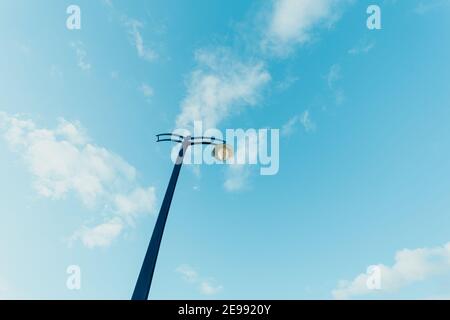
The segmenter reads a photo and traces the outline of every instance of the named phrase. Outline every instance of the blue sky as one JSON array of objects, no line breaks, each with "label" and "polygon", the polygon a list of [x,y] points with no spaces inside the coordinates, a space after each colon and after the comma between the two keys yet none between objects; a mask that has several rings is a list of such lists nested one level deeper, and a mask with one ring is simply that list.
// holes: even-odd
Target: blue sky
[{"label": "blue sky", "polygon": [[[209,128],[280,128],[279,173],[271,176],[260,176],[257,166],[185,166],[182,171],[164,235],[150,297],[157,299],[405,299],[450,298],[450,273],[450,178],[450,65],[450,1],[444,0],[335,1],[331,0],[217,1],[86,1],[33,2],[20,0],[0,2],[0,177],[0,298],[50,299],[130,299],[172,167],[170,144],[155,144],[155,134],[191,125],[193,120],[203,120]],[[366,8],[373,3],[381,8],[382,30],[368,30]],[[81,8],[81,30],[66,29],[67,7],[73,3]],[[81,270],[81,290],[68,290],[66,267],[77,264]],[[366,269],[375,264],[381,271],[381,289],[368,291]]]}]

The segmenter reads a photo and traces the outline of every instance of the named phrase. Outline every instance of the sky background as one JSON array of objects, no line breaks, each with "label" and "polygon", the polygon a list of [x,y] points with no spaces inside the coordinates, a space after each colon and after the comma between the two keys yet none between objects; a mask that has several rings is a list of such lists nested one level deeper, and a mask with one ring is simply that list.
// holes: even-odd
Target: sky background
[{"label": "sky background", "polygon": [[[16,1],[0,1],[0,233],[0,298],[49,299],[130,299],[172,168],[170,144],[155,144],[155,136],[200,119],[217,128],[280,128],[280,171],[274,176],[261,176],[257,165],[237,169],[224,166],[183,167],[162,242],[150,297],[156,299],[450,299],[450,62],[450,0],[411,0],[337,1],[327,0],[221,1],[216,0],[174,1]],[[368,30],[366,8],[372,3],[381,6],[382,30]],[[81,8],[81,30],[66,29],[67,7],[73,3]],[[377,264],[381,270],[381,290],[367,290],[366,268]],[[66,268],[72,264],[81,268],[81,290],[68,290]]]}]

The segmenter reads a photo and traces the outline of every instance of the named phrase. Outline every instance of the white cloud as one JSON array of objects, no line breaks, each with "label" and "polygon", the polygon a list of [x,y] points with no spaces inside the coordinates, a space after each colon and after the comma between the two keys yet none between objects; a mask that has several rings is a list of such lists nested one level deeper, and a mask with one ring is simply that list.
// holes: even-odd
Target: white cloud
[{"label": "white cloud", "polygon": [[77,60],[77,64],[80,69],[84,71],[88,71],[92,68],[91,64],[87,61],[87,52],[84,45],[82,41],[76,41],[78,42],[73,42],[69,45],[75,50]]},{"label": "white cloud", "polygon": [[155,191],[155,187],[150,187],[146,189],[138,187],[128,194],[115,194],[114,200],[115,206],[120,213],[127,216],[132,216],[140,213],[153,212],[156,200]]},{"label": "white cloud", "polygon": [[224,184],[225,190],[232,192],[239,191],[245,189],[248,184],[248,180],[250,176],[250,168],[246,165],[232,164],[234,165],[229,165],[226,172],[226,176]]},{"label": "white cloud", "polygon": [[299,120],[299,116],[297,115],[296,115],[292,117],[282,126],[281,130],[281,134],[284,136],[289,136],[293,134],[294,133]]},{"label": "white cloud", "polygon": [[347,0],[342,1],[334,0],[273,0],[273,5],[270,12],[267,27],[261,44],[264,49],[267,49],[279,55],[285,55],[291,52],[293,48],[296,44],[304,44],[311,40],[313,29],[317,26],[330,26],[339,18],[340,12],[340,6],[347,3]]},{"label": "white cloud", "polygon": [[192,282],[196,282],[198,279],[198,273],[190,266],[185,264],[180,266],[175,270],[182,276],[182,277],[185,281]]},{"label": "white cloud", "polygon": [[[229,50],[221,48],[213,50],[199,50],[196,55],[198,66],[192,73],[188,83],[188,93],[182,104],[182,111],[177,118],[176,124],[178,128],[187,128],[194,120],[203,120],[205,128],[215,127],[231,114],[237,112],[242,105],[253,105],[257,100],[261,89],[271,78],[262,61],[242,61],[231,54]],[[283,55],[291,51],[294,45],[305,43],[311,39],[312,30],[317,26],[330,26],[339,18],[343,6],[353,0],[273,0],[270,12],[266,13],[265,25],[261,43],[264,48],[275,51]],[[282,90],[288,87],[297,80],[294,76],[279,84],[278,89]]]},{"label": "white cloud", "polygon": [[285,78],[285,79],[278,83],[277,82],[276,88],[280,91],[284,91],[288,89],[296,83],[299,79],[299,77],[298,77],[290,75]]},{"label": "white cloud", "polygon": [[149,100],[154,94],[154,89],[149,85],[145,83],[142,83],[139,87],[139,89],[147,100]]},{"label": "white cloud", "polygon": [[248,105],[254,105],[257,101],[261,89],[270,79],[270,74],[266,71],[263,63],[259,62],[243,62],[235,58],[226,49],[214,51],[208,51],[202,50],[197,52],[196,57],[199,66],[191,73],[188,85],[188,93],[181,106],[181,113],[178,115],[176,123],[178,128],[188,128],[195,120],[201,120],[205,129],[217,127],[217,125],[231,114],[238,112],[240,107]]},{"label": "white cloud", "polygon": [[302,126],[306,133],[307,132],[311,132],[316,130],[316,125],[311,118],[311,116],[309,110],[305,110],[302,114],[293,116],[293,117],[288,120],[283,126],[281,130],[281,134],[285,136],[288,136],[294,133],[298,124]]},{"label": "white cloud", "polygon": [[[10,116],[4,113],[0,113],[0,128],[4,138],[11,148],[21,155],[33,177],[33,186],[40,196],[53,199],[62,199],[72,192],[90,209],[100,209],[105,210],[114,216],[121,217],[128,223],[132,224],[134,218],[139,214],[153,213],[156,201],[155,191],[153,187],[143,188],[137,184],[136,169],[117,155],[104,148],[92,144],[89,138],[79,123],[59,119],[57,127],[53,129],[38,128],[33,121],[17,116]],[[111,241],[101,241],[101,238],[109,239],[103,232],[114,235],[118,235],[122,229],[115,227],[119,220],[114,220],[114,227],[111,223],[99,228],[95,228],[88,232],[86,228],[82,228],[84,235],[90,240],[84,243],[93,248],[95,239],[99,241],[100,246]]]},{"label": "white cloud", "polygon": [[339,64],[335,64],[330,67],[330,69],[325,77],[327,84],[329,88],[332,92],[333,93],[336,104],[339,105],[343,103],[345,98],[344,91],[336,86],[336,85],[340,79],[341,81],[342,77],[341,67]]},{"label": "white cloud", "polygon": [[349,54],[353,55],[366,54],[372,50],[375,46],[375,42],[373,41],[369,41],[365,40],[360,42],[355,46],[348,51]]},{"label": "white cloud", "polygon": [[80,239],[85,246],[89,248],[102,247],[106,247],[110,245],[119,235],[123,231],[124,223],[120,218],[116,217],[106,222],[91,228],[84,226],[74,233],[71,239],[71,242],[75,240]]},{"label": "white cloud", "polygon": [[327,83],[330,89],[333,89],[336,82],[341,79],[341,68],[339,64],[335,64],[331,66],[329,71],[327,75],[326,76]]},{"label": "white cloud", "polygon": [[127,19],[125,23],[132,38],[132,42],[136,49],[139,57],[147,61],[151,62],[157,59],[158,55],[155,50],[149,47],[145,44],[140,30],[144,27],[143,23],[137,20],[133,19]]},{"label": "white cloud", "polygon": [[310,114],[311,113],[307,110],[300,115],[300,123],[303,127],[306,132],[310,132],[315,130],[316,129],[316,125],[315,124],[312,120]]},{"label": "white cloud", "polygon": [[[223,48],[217,48],[212,50],[199,50],[196,54],[197,66],[192,72],[187,83],[188,92],[181,104],[181,111],[176,120],[176,128],[186,128],[190,129],[194,121],[202,121],[204,129],[216,127],[224,120],[230,116],[237,113],[245,106],[251,106],[258,102],[262,89],[272,78],[266,68],[264,61],[252,59],[243,60],[232,55],[230,50]],[[272,0],[271,12],[265,14],[265,24],[261,42],[262,48],[281,56],[288,54],[296,44],[302,44],[311,40],[312,30],[318,26],[331,26],[340,16],[340,12],[343,6],[353,0]],[[226,172],[226,179],[224,186],[227,191],[236,191],[245,189],[251,172],[249,166],[234,165],[229,167]],[[314,130],[315,126],[311,120],[308,112],[296,120],[304,126],[305,130],[310,131]],[[291,76],[277,86],[277,90],[285,90],[299,79]],[[343,94],[341,90],[335,90],[336,99],[339,104],[343,99]]]},{"label": "white cloud", "polygon": [[377,265],[380,271],[381,288],[378,290],[370,290],[367,285],[369,275],[365,273],[358,274],[352,281],[341,281],[336,289],[332,291],[333,297],[337,299],[347,299],[372,293],[377,293],[392,292],[414,283],[424,281],[432,277],[450,273],[450,242],[440,247],[411,249],[404,249],[397,252],[395,256],[395,262],[392,266],[388,266],[381,264]]},{"label": "white cloud", "polygon": [[224,288],[220,285],[217,285],[212,282],[214,281],[209,280],[205,280],[201,282],[200,287],[200,292],[205,295],[214,295],[219,293]]},{"label": "white cloud", "polygon": [[[226,118],[237,113],[244,107],[255,105],[260,96],[261,91],[265,84],[269,82],[271,78],[263,63],[259,61],[243,61],[233,56],[229,50],[222,48],[211,51],[201,49],[196,53],[197,67],[191,74],[188,83],[188,94],[181,104],[181,111],[176,120],[177,128],[185,128],[190,129],[194,121],[202,121],[203,129],[215,128]],[[227,169],[227,177],[224,185],[227,191],[237,191],[245,187],[246,181],[249,176],[249,169],[233,165]]]},{"label": "white cloud", "polygon": [[220,293],[223,289],[223,285],[217,284],[215,280],[211,278],[207,278],[205,279],[200,276],[197,271],[195,271],[190,265],[184,264],[180,266],[174,271],[180,274],[183,279],[189,283],[197,285],[200,293],[204,295],[214,295]]}]

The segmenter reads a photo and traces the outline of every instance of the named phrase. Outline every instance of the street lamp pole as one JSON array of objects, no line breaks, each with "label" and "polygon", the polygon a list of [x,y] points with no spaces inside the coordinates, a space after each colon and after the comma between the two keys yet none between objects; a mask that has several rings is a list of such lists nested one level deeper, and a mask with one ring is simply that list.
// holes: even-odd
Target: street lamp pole
[{"label": "street lamp pole", "polygon": [[[184,158],[186,152],[189,146],[199,144],[216,145],[214,155],[221,160],[226,160],[226,158],[232,155],[232,151],[226,145],[224,140],[206,137],[193,137],[189,136],[185,137],[180,135],[170,134],[161,134],[157,136],[157,142],[170,141],[180,143],[181,147],[176,160],[169,182],[152,235],[138,278],[131,300],[147,300],[149,293],[156,264],[158,254],[164,230],[168,215],[176,185]],[[218,153],[216,149],[220,151]]]}]

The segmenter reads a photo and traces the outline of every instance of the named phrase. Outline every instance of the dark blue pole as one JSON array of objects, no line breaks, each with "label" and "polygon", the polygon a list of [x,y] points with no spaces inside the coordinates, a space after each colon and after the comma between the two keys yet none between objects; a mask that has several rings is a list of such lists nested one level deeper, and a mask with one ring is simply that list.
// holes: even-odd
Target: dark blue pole
[{"label": "dark blue pole", "polygon": [[170,207],[183,160],[185,153],[191,142],[191,138],[189,137],[184,138],[184,139],[171,175],[170,179],[163,201],[152,235],[143,263],[132,297],[132,300],[147,300],[148,298],[154,272],[158,254],[162,238]]}]

